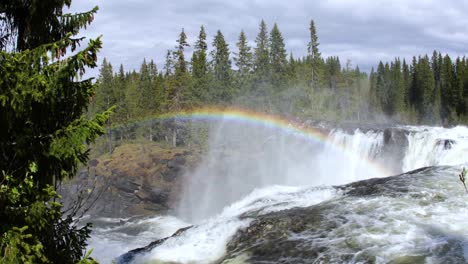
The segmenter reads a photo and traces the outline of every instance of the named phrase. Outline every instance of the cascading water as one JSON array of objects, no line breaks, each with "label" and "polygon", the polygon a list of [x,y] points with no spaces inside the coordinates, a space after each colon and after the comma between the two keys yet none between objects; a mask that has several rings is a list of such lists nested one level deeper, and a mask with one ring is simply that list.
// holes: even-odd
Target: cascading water
[{"label": "cascading water", "polygon": [[197,222],[219,213],[226,206],[240,199],[255,189],[273,185],[298,186],[338,185],[368,178],[386,176],[378,168],[369,165],[369,161],[375,158],[383,145],[383,133],[369,131],[364,133],[357,129],[353,134],[347,134],[341,130],[330,131],[328,142],[321,142],[316,139],[299,137],[295,134],[285,133],[280,129],[263,128],[256,125],[242,124],[222,121],[210,138],[210,149],[205,158],[194,172],[190,173],[187,178],[179,208],[179,216],[191,222]]},{"label": "cascading water", "polygon": [[[369,175],[365,172],[357,170],[358,168],[362,167],[370,161],[374,161],[378,156],[381,151],[384,144],[383,136],[383,132],[377,132],[370,130],[365,133],[358,129],[355,130],[353,134],[346,133],[343,130],[337,129],[331,131],[328,137],[329,140],[333,146],[341,146],[348,155],[348,161],[344,164],[348,165],[344,167],[342,163],[339,169],[343,171],[337,175],[350,174],[352,181],[369,178]],[[325,158],[323,162],[335,162],[332,155],[335,153],[325,152],[324,155]],[[342,184],[347,182],[338,182],[335,184]],[[378,175],[374,175],[376,178]]]},{"label": "cascading water", "polygon": [[408,147],[403,160],[403,171],[408,171],[427,166],[444,165],[455,165],[463,163],[468,160],[468,128],[460,126],[448,129],[439,127],[409,127],[403,127],[409,131],[407,138],[408,140]]},{"label": "cascading water", "polygon": [[[383,131],[364,131],[358,129],[350,133],[336,128],[328,134],[328,144],[285,133],[280,129],[230,122],[219,122],[210,133],[210,144],[208,153],[196,170],[187,175],[177,212],[177,217],[156,217],[144,221],[154,221],[153,226],[170,226],[163,231],[144,227],[138,232],[125,232],[125,227],[137,225],[141,226],[141,220],[135,222],[129,221],[119,227],[99,229],[90,244],[98,252],[102,249],[106,251],[101,239],[105,239],[107,244],[112,243],[114,250],[113,257],[123,253],[130,247],[125,241],[133,241],[131,247],[143,246],[153,234],[153,240],[166,236],[177,228],[187,226],[191,223],[197,224],[179,236],[170,238],[151,251],[136,257],[133,263],[144,263],[154,261],[185,263],[210,263],[222,257],[226,251],[226,244],[237,231],[246,228],[256,216],[290,208],[305,207],[324,202],[337,200],[336,215],[353,207],[357,214],[347,215],[348,224],[329,234],[332,244],[328,243],[326,237],[320,240],[333,250],[335,244],[345,232],[349,233],[353,244],[366,248],[370,241],[387,241],[388,247],[370,247],[365,251],[355,253],[355,260],[349,262],[359,262],[357,257],[372,251],[378,263],[394,258],[398,251],[407,252],[396,244],[398,239],[407,244],[420,246],[407,254],[416,254],[442,238],[423,236],[416,225],[421,219],[431,214],[443,217],[440,206],[426,207],[424,214],[418,211],[418,203],[413,196],[403,197],[401,201],[383,197],[357,199],[347,207],[340,208],[342,193],[326,186],[345,184],[364,179],[387,176],[381,169],[369,164],[376,160],[385,161],[383,150],[385,146]],[[468,130],[465,126],[449,129],[425,127],[403,127],[407,132],[408,146],[402,159],[402,171],[433,165],[453,165],[465,162],[468,152]],[[436,197],[447,197],[460,186],[455,183],[437,185],[429,180],[416,189],[415,193],[421,193],[422,200],[441,199]],[[405,224],[399,219],[407,219],[396,208],[403,208],[416,214],[415,218]],[[371,211],[378,212],[386,204],[392,204],[392,212],[380,217]],[[398,226],[407,226],[416,232],[405,236],[398,231]],[[453,217],[455,207],[451,206],[445,211],[449,217]],[[442,194],[432,190],[435,186],[445,186]],[[110,256],[101,255],[100,261],[110,261]],[[341,247],[331,254],[348,251]],[[126,246],[120,246],[120,252],[115,252],[118,242]],[[457,169],[452,169],[440,173],[455,173]],[[457,227],[463,234],[468,231],[461,227]],[[392,226],[389,230],[380,228],[387,225]],[[363,226],[370,225],[369,229],[361,230]],[[350,201],[351,197],[347,197],[342,201]],[[451,178],[444,175],[444,181]],[[423,237],[425,245],[420,243]],[[456,197],[456,204],[460,204]]]}]

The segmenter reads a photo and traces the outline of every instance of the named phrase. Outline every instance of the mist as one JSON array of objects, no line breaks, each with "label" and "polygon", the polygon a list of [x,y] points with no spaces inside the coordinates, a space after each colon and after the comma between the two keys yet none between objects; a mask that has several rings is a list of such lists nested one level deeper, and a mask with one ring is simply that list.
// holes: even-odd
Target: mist
[{"label": "mist", "polygon": [[260,123],[251,123],[221,119],[209,130],[208,150],[202,160],[194,170],[187,173],[183,185],[183,191],[177,209],[177,213],[182,219],[192,222],[197,222],[213,216],[221,212],[223,208],[252,192],[253,190],[273,185],[294,186],[321,186],[342,184],[369,178],[387,176],[384,169],[370,163],[376,158],[383,145],[383,133],[370,132],[366,133],[358,132],[354,135],[349,135],[341,131],[332,131],[326,141],[304,135],[300,133],[290,133],[287,129],[279,127],[267,127]]}]

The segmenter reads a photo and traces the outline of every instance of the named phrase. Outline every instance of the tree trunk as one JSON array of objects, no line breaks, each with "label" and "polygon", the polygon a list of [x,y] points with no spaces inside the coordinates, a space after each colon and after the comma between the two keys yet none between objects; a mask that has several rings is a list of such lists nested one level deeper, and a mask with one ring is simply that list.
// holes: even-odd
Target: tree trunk
[{"label": "tree trunk", "polygon": [[175,128],[173,129],[172,142],[172,146],[175,148],[177,145],[177,129]]},{"label": "tree trunk", "polygon": [[112,130],[109,126],[108,133],[108,141],[109,153],[112,153],[113,149],[112,144]]}]

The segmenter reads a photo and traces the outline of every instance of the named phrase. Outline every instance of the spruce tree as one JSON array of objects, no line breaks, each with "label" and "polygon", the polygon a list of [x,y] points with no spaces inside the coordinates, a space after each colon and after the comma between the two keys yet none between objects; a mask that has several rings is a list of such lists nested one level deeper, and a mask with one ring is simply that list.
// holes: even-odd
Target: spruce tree
[{"label": "spruce tree", "polygon": [[[92,19],[97,7],[89,12],[75,15],[63,14],[63,8],[70,5],[72,1],[21,1],[13,0],[0,3],[0,17],[9,22],[5,25],[9,33],[10,45],[15,48],[13,52],[0,51],[0,122],[2,126],[0,133],[0,184],[0,232],[2,236],[0,243],[0,262],[28,263],[77,263],[82,258],[90,232],[89,225],[79,228],[71,215],[63,215],[60,202],[50,200],[59,198],[53,188],[63,179],[74,176],[80,163],[86,163],[89,151],[87,145],[104,132],[102,126],[109,115],[107,111],[89,119],[84,115],[96,87],[91,79],[76,78],[82,75],[88,67],[96,67],[97,54],[102,44],[100,39],[90,40],[80,51],[74,52],[76,45],[84,39],[76,37],[78,30],[88,24]],[[65,58],[65,52],[73,52]]]},{"label": "spruce tree", "polygon": [[[166,108],[170,111],[180,111],[191,107],[193,101],[191,89],[191,80],[188,71],[184,53],[186,48],[190,46],[189,45],[183,28],[178,39],[176,49],[173,54],[174,58],[174,72],[173,77],[169,75],[166,79]],[[178,125],[175,119],[171,124],[172,128],[172,143],[173,147],[177,147],[178,135]],[[168,57],[166,61],[167,66],[166,69],[166,73],[169,73],[170,58]]]},{"label": "spruce tree", "polygon": [[187,71],[187,63],[185,59],[185,53],[184,55],[185,48],[189,47],[189,45],[187,41],[187,37],[183,28],[182,30],[177,41],[178,44],[174,53],[175,60],[175,64],[174,66],[176,75],[179,74],[186,73]]},{"label": "spruce tree", "polygon": [[[107,62],[106,58],[104,58],[100,71],[99,78],[99,84],[97,88],[97,92],[95,97],[93,101],[93,113],[99,113],[108,109],[111,107],[116,105],[118,100],[117,96],[116,83],[114,82],[113,69],[111,63]],[[110,117],[107,122],[108,128],[108,150],[110,154],[113,150],[112,143],[112,132],[111,128],[112,124],[112,120]]]},{"label": "spruce tree", "polygon": [[220,102],[229,102],[232,98],[233,94],[232,93],[231,62],[229,57],[230,53],[228,45],[224,38],[224,37],[220,30],[218,30],[213,41],[213,50],[211,56],[212,56],[213,74],[214,72],[215,81],[214,86],[212,91]]},{"label": "spruce tree", "polygon": [[235,53],[234,61],[237,68],[241,76],[245,76],[251,72],[252,71],[253,63],[253,54],[252,54],[250,46],[248,44],[247,39],[245,35],[245,32],[242,30],[239,36],[238,41],[236,45],[238,49],[238,53]]},{"label": "spruce tree", "polygon": [[207,52],[206,34],[205,30],[203,26],[201,26],[197,42],[195,44],[195,50],[192,57],[192,74],[193,78],[197,78],[198,79],[202,78],[206,75],[208,71]]},{"label": "spruce tree", "polygon": [[274,92],[279,92],[280,88],[285,88],[286,82],[287,55],[285,47],[284,40],[280,31],[276,23],[275,23],[270,34],[270,62],[272,81],[271,79],[272,85],[275,90]]},{"label": "spruce tree", "polygon": [[243,94],[250,92],[249,82],[251,82],[251,78],[253,70],[253,55],[251,49],[249,45],[244,31],[242,30],[239,36],[238,41],[236,44],[238,51],[233,55],[235,55],[233,59],[238,70],[237,71],[236,78],[234,78],[235,85],[236,89],[236,94],[241,94],[243,91]]},{"label": "spruce tree", "polygon": [[203,26],[201,26],[199,34],[198,39],[195,44],[195,49],[192,56],[192,62],[193,94],[194,98],[198,103],[207,102],[211,97],[209,93],[210,78],[209,77],[209,66],[207,58],[207,51],[206,34],[205,30]]},{"label": "spruce tree", "polygon": [[[95,13],[98,11],[98,6],[87,12],[72,14],[64,13],[62,8],[71,6],[71,0],[40,1],[24,0],[26,1],[12,0],[10,1],[2,1],[0,4],[0,12],[2,15],[0,21],[2,28],[0,35],[0,50],[4,50],[10,43],[16,51],[21,51],[29,49],[33,49],[43,44],[51,43],[66,38],[68,34],[77,35],[80,29],[85,27],[93,21]],[[79,44],[81,39],[68,37],[69,46],[73,51]],[[65,53],[67,50],[56,50],[60,53]]]},{"label": "spruce tree", "polygon": [[318,48],[319,44],[316,30],[314,20],[311,20],[309,28],[310,38],[308,45],[308,56],[311,66],[311,88],[314,89],[320,88],[319,87],[321,76],[321,53],[320,53]]},{"label": "spruce tree", "polygon": [[401,63],[399,58],[396,58],[394,62],[391,67],[391,84],[389,94],[389,102],[390,106],[387,114],[393,115],[404,112],[405,102],[405,93],[404,80],[402,74]]},{"label": "spruce tree", "polygon": [[167,50],[165,59],[164,70],[164,77],[167,77],[173,74],[173,64],[174,66],[173,58],[172,54],[173,52],[169,50]]},{"label": "spruce tree", "polygon": [[127,81],[123,65],[121,64],[120,63],[119,70],[114,77],[114,82],[116,86],[116,92],[117,90],[116,96],[117,100],[116,107],[114,113],[113,118],[116,122],[117,123],[125,123],[128,119],[128,110],[129,112],[128,106],[126,103],[126,97]]},{"label": "spruce tree", "polygon": [[435,115],[433,104],[434,92],[435,86],[434,81],[434,77],[433,72],[431,68],[429,58],[426,56],[421,57],[418,63],[418,74],[416,77],[417,87],[417,91],[419,99],[417,105],[417,109],[419,113],[421,120],[428,122],[432,122]]},{"label": "spruce tree", "polygon": [[377,74],[374,70],[373,66],[372,68],[369,77],[370,86],[369,95],[369,108],[371,113],[376,114],[381,112],[381,106],[377,89],[377,78],[378,80]]},{"label": "spruce tree", "polygon": [[465,68],[460,57],[457,57],[455,64],[455,76],[453,86],[453,95],[452,99],[457,113],[459,115],[463,114],[464,105],[463,96],[464,80]]},{"label": "spruce tree", "polygon": [[454,116],[456,111],[454,101],[453,101],[455,97],[453,92],[454,74],[453,69],[453,65],[451,59],[448,55],[445,55],[442,62],[441,71],[441,77],[440,81],[441,91],[441,98],[442,106],[441,115],[444,120],[449,121]]},{"label": "spruce tree", "polygon": [[260,30],[256,38],[255,43],[256,41],[254,64],[254,68],[256,80],[259,86],[261,86],[260,90],[264,90],[267,88],[270,77],[270,73],[269,42],[268,33],[266,24],[263,19],[260,24]]},{"label": "spruce tree", "polygon": [[410,98],[409,100],[410,94],[410,87],[411,83],[410,70],[408,64],[407,64],[405,59],[403,59],[402,70],[402,74],[404,91],[404,95],[405,109],[409,109],[410,107]]}]

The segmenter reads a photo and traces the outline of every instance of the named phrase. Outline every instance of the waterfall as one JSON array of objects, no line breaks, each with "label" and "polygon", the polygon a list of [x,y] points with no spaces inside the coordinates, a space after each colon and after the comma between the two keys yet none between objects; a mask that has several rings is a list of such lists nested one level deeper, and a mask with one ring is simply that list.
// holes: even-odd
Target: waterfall
[{"label": "waterfall", "polygon": [[408,171],[427,166],[444,165],[456,165],[464,163],[468,160],[468,128],[466,127],[459,126],[452,128],[430,127],[413,127],[409,126],[404,128],[410,132],[407,134],[408,146],[403,159],[403,171]]},{"label": "waterfall", "polygon": [[197,222],[219,213],[223,208],[247,195],[255,189],[273,185],[294,186],[312,186],[335,185],[376,177],[388,176],[382,169],[372,165],[372,161],[377,157],[383,146],[383,132],[377,132],[356,130],[352,133],[347,133],[342,130],[334,130],[328,134],[328,138],[325,143],[318,140],[305,139],[297,135],[274,129],[230,122],[221,122],[211,131],[209,151],[198,167],[187,176],[180,202],[178,208],[178,215],[189,222]]}]

